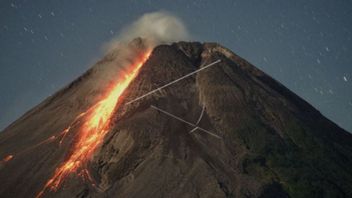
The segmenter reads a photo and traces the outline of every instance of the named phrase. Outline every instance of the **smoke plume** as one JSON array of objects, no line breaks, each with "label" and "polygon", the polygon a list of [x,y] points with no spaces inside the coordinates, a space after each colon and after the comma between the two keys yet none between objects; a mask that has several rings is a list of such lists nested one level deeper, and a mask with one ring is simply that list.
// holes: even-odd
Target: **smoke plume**
[{"label": "smoke plume", "polygon": [[159,44],[168,43],[183,40],[189,40],[190,36],[186,28],[181,19],[170,13],[165,11],[154,12],[145,14],[138,19],[130,25],[122,29],[121,33],[107,45],[107,49],[110,50],[114,49],[122,43],[127,43],[138,37],[144,39],[147,43],[148,47],[152,48]]}]

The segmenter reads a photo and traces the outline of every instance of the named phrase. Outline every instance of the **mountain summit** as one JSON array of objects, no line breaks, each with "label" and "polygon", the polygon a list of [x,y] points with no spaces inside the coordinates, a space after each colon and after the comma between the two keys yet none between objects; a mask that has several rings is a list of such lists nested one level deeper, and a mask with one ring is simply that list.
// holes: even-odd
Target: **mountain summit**
[{"label": "mountain summit", "polygon": [[[229,50],[215,43],[182,42],[157,46],[151,51],[143,44],[143,40],[138,39],[129,44],[129,52],[116,50],[110,53],[78,79],[28,112],[0,133],[0,197],[170,197],[174,198],[219,197],[352,197],[352,135],[331,122],[310,105],[281,84]],[[121,62],[125,65],[134,65],[123,69],[124,75],[117,71]],[[109,84],[116,81],[116,87]],[[107,94],[104,90],[113,90]]]}]

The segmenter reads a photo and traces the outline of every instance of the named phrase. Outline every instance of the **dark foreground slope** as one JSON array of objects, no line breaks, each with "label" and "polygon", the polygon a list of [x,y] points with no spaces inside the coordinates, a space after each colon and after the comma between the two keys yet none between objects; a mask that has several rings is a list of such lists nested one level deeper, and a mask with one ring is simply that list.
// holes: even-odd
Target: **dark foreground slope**
[{"label": "dark foreground slope", "polygon": [[[204,44],[180,42],[172,45],[162,45],[155,48],[150,58],[142,68],[140,73],[125,92],[122,103],[127,102],[152,90],[218,59],[223,60],[216,65],[143,99],[128,105],[122,105],[117,111],[114,117],[114,125],[89,165],[92,176],[97,184],[97,188],[73,175],[57,192],[44,194],[48,197],[238,197],[352,197],[352,135],[348,133],[327,119],[311,106],[277,82],[241,58],[219,45],[208,43]],[[53,172],[55,166],[63,160],[70,147],[59,148],[54,143],[41,146],[22,157],[1,165],[0,172],[0,197],[12,197],[35,196]],[[71,101],[88,96],[86,92],[75,93],[71,96],[63,92],[64,97],[57,96],[43,104],[28,116],[16,122],[0,134],[0,157],[6,156],[8,151],[24,144],[31,145],[40,136],[42,128],[50,129],[52,134],[65,127],[79,112],[70,108],[65,118],[57,116],[53,104],[64,106],[71,104],[80,105]],[[205,110],[200,122],[199,126],[218,135],[220,139],[198,130],[189,133],[193,128],[152,108],[151,104],[195,124],[205,106]],[[51,112],[45,119],[38,115],[43,112]],[[83,84],[91,78],[83,78]]]}]

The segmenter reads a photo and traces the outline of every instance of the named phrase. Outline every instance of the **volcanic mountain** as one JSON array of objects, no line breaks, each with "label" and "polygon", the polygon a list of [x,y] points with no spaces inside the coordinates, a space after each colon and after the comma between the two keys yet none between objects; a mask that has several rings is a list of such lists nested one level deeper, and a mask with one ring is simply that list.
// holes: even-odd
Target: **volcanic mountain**
[{"label": "volcanic mountain", "polygon": [[[352,197],[352,135],[326,118],[309,104],[279,83],[231,51],[215,43],[179,42],[148,49],[141,39],[135,39],[129,46],[128,58],[121,59],[127,53],[120,49],[111,52],[79,78],[25,114],[0,133],[0,197],[162,197],[185,198],[208,197]],[[124,69],[117,65],[123,62]]]}]

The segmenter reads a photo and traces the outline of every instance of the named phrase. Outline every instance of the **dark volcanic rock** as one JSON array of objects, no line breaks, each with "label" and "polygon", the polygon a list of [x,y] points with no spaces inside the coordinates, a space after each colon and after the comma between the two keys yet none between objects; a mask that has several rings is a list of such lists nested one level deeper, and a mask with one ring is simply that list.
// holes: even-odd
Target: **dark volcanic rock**
[{"label": "dark volcanic rock", "polygon": [[[96,188],[76,176],[70,177],[58,191],[44,194],[48,197],[240,197],[352,197],[352,135],[342,129],[324,117],[310,105],[279,83],[224,47],[213,43],[196,43],[180,42],[170,45],[163,45],[156,47],[136,78],[124,93],[122,102],[115,114],[113,125],[103,144],[89,164],[90,171],[97,184]],[[89,106],[92,102],[84,103],[75,101],[88,96],[86,91],[75,92],[91,79],[95,72],[89,72],[78,85],[73,85],[40,105],[0,133],[0,157],[31,145],[62,130],[79,113],[80,103]],[[35,196],[54,171],[56,166],[61,163],[69,149],[70,142],[59,148],[54,144],[43,145],[22,157],[16,158],[0,167],[0,197],[22,197]],[[132,104],[124,105],[129,101],[218,59],[223,60],[215,65]],[[220,139],[198,130],[190,134],[192,127],[151,108],[151,104],[195,124],[205,106],[205,110],[198,126],[220,135]],[[66,114],[64,118],[55,114],[58,109]],[[102,63],[115,60],[110,54]]]}]

